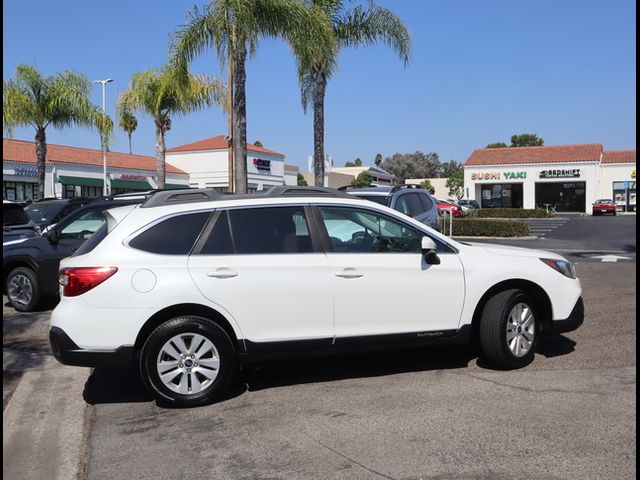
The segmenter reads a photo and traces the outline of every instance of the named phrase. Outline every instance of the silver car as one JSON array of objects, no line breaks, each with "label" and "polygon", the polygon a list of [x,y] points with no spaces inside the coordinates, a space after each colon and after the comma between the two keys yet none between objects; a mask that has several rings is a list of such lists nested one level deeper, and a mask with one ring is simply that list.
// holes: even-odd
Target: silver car
[{"label": "silver car", "polygon": [[402,185],[393,187],[372,187],[352,189],[347,190],[346,193],[386,206],[412,217],[430,227],[440,232],[440,224],[437,206],[434,197],[424,188],[418,185]]}]

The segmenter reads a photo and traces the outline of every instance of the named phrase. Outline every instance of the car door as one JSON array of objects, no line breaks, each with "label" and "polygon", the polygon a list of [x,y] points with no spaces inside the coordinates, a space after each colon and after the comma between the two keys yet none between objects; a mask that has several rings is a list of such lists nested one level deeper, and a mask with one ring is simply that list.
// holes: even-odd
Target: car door
[{"label": "car door", "polygon": [[329,237],[330,251],[326,255],[333,275],[335,322],[336,338],[345,337],[443,331],[457,329],[464,300],[464,284],[463,267],[456,253],[439,241],[441,263],[437,265],[427,265],[421,252],[421,239],[424,234],[409,224],[376,211],[359,207],[335,206],[319,206],[319,215]]},{"label": "car door", "polygon": [[73,219],[59,225],[56,229],[57,241],[51,241],[45,236],[42,237],[42,250],[40,254],[39,263],[40,275],[45,285],[57,285],[58,273],[60,260],[73,254],[79,246],[105,223],[106,219],[104,213],[106,206],[102,209],[98,208],[86,210],[78,215]]},{"label": "car door", "polygon": [[195,284],[204,296],[230,313],[239,326],[245,339],[255,343],[301,340],[319,340],[329,346],[333,339],[333,310],[332,287],[326,256],[316,243],[305,206],[270,206],[266,207],[238,208],[218,211],[214,222],[189,259],[188,267]]}]

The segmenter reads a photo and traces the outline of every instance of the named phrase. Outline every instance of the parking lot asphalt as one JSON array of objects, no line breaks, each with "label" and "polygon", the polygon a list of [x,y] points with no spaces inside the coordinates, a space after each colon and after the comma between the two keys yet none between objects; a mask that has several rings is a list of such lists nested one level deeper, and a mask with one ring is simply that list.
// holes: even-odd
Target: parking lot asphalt
[{"label": "parking lot asphalt", "polygon": [[[59,365],[49,356],[47,343],[48,311],[22,315],[5,306],[3,318],[3,427],[15,436],[3,436],[3,472],[10,478],[167,479],[182,478],[491,479],[566,479],[635,478],[636,427],[636,261],[605,263],[594,259],[576,262],[584,290],[586,321],[581,328],[540,345],[534,363],[521,370],[506,372],[486,369],[472,350],[439,348],[270,363],[244,373],[227,399],[217,404],[186,410],[159,407],[143,389],[135,372],[80,369]],[[633,228],[633,236],[593,241],[594,224],[584,223],[586,238],[567,240],[577,252],[597,244],[602,251],[626,248],[635,255],[635,217],[626,220]],[[26,461],[36,466],[26,476],[16,469]],[[530,241],[513,241],[517,245],[541,248]],[[37,432],[23,431],[35,422]]]}]

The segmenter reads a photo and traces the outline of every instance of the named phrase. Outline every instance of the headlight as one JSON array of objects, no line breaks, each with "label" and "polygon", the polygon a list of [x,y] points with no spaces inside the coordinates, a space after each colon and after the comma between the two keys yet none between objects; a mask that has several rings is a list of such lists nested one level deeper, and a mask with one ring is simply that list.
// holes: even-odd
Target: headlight
[{"label": "headlight", "polygon": [[576,273],[574,265],[571,262],[564,260],[541,258],[540,260],[555,270],[569,278],[574,279],[576,278]]}]

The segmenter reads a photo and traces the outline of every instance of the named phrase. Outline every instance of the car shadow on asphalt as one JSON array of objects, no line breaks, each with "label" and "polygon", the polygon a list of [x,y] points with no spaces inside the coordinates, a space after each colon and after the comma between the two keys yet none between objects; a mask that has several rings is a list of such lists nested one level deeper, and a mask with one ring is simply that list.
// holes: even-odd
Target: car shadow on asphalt
[{"label": "car shadow on asphalt", "polygon": [[[480,368],[492,368],[478,358],[478,353],[475,348],[467,346],[459,347],[434,347],[427,349],[393,350],[381,352],[323,356],[282,360],[259,364],[246,365],[227,390],[226,394],[216,402],[223,402],[246,393],[274,388],[313,383],[331,382],[348,379],[368,378],[407,373],[439,370],[443,371],[466,368],[473,362]],[[147,392],[137,371],[133,369],[121,370],[95,369],[86,383],[83,395],[86,402],[93,405],[103,404],[149,402],[153,401],[153,396]],[[574,351],[576,342],[563,336],[555,336],[539,343],[536,353],[548,358],[569,354]],[[169,408],[173,406],[160,402],[159,406]]]}]

